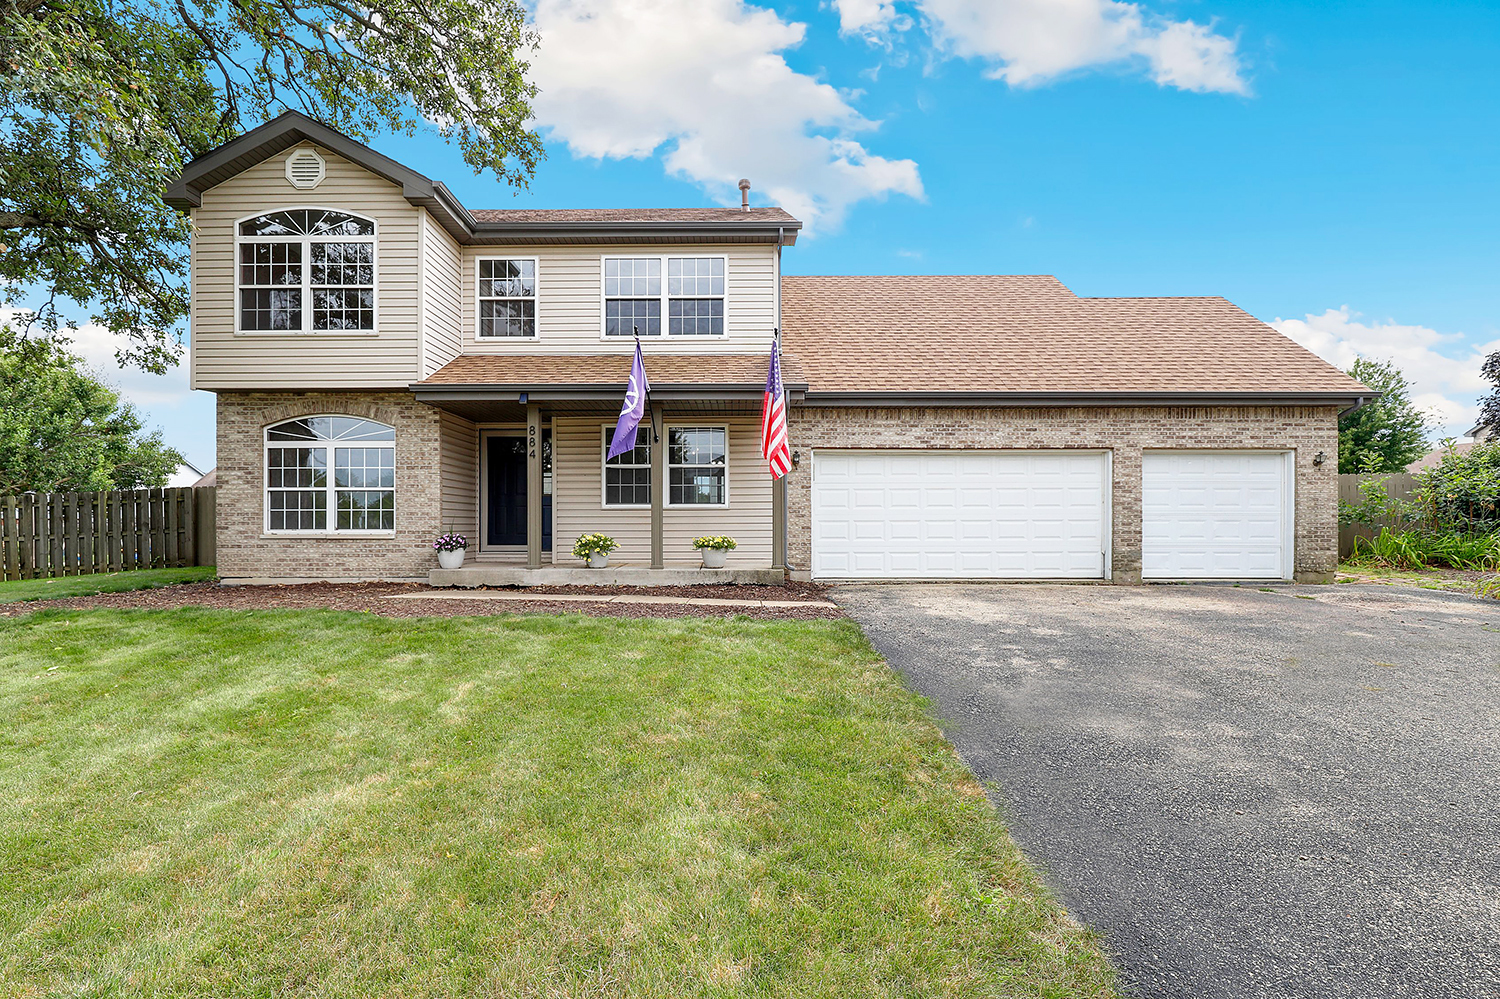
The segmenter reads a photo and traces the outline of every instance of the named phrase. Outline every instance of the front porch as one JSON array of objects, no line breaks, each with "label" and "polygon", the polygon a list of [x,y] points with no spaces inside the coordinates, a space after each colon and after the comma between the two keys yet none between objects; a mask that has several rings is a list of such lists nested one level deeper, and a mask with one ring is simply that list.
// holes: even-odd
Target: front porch
[{"label": "front porch", "polygon": [[434,569],[429,575],[429,584],[438,587],[478,588],[483,587],[591,586],[677,586],[747,584],[752,585],[781,585],[784,581],[784,570],[780,568],[735,568],[713,569],[682,567],[653,568],[640,565],[625,565],[596,569],[579,566],[544,565],[535,569],[520,565],[481,561],[452,570]]},{"label": "front porch", "polygon": [[[464,355],[411,389],[420,401],[441,410],[441,504],[444,527],[466,535],[471,542],[462,568],[432,570],[428,581],[435,586],[780,584],[785,576],[785,481],[772,482],[760,456],[759,424],[764,358],[748,355],[662,355],[646,357],[653,390],[636,449],[610,461],[605,456],[625,390],[630,355],[560,357]],[[577,537],[590,533],[607,534],[619,543],[608,569],[588,569],[571,552]],[[703,535],[728,535],[738,541],[724,569],[705,570],[691,541]]]}]

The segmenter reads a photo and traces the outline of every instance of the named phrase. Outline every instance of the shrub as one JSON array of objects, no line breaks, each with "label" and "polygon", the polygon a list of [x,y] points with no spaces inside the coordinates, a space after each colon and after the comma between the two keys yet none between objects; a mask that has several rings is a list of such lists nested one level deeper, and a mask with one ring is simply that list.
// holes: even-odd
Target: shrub
[{"label": "shrub", "polygon": [[1394,530],[1383,527],[1374,539],[1356,537],[1350,561],[1355,564],[1373,564],[1397,569],[1418,570],[1431,566],[1445,566],[1457,569],[1480,571],[1492,571],[1500,567],[1500,534],[1468,534],[1450,531]]},{"label": "shrub", "polygon": [[1465,452],[1451,450],[1433,467],[1420,477],[1419,497],[1430,511],[1434,522],[1447,528],[1472,532],[1490,533],[1500,529],[1500,439],[1475,444]]}]

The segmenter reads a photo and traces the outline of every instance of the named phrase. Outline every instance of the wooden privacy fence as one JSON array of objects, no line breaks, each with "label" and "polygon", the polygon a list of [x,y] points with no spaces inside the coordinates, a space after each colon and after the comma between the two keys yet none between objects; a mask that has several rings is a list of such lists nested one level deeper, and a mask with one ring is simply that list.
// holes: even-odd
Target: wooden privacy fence
[{"label": "wooden privacy fence", "polygon": [[[1339,475],[1339,504],[1359,505],[1363,500],[1360,484],[1371,479],[1384,479],[1383,486],[1385,493],[1393,499],[1412,499],[1418,485],[1416,476],[1406,473],[1347,473]],[[1355,537],[1374,538],[1382,526],[1399,526],[1380,523],[1370,524],[1361,523],[1341,524],[1339,531],[1339,551],[1341,560],[1352,554]]]},{"label": "wooden privacy fence", "polygon": [[214,564],[215,486],[94,492],[34,493],[0,497],[0,579],[9,580]]}]

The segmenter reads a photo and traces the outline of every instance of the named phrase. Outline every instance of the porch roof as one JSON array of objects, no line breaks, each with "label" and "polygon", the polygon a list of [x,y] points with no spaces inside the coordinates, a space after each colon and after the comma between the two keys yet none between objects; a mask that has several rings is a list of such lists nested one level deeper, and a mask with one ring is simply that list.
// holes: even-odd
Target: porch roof
[{"label": "porch roof", "polygon": [[[575,402],[603,399],[617,400],[626,389],[633,355],[622,353],[605,355],[461,355],[410,388],[419,398],[434,402],[480,399],[543,402]],[[654,398],[687,401],[761,399],[767,375],[767,353],[748,354],[646,354],[645,365]],[[783,381],[789,395],[797,396],[806,391],[806,379],[797,358],[783,354]]]}]

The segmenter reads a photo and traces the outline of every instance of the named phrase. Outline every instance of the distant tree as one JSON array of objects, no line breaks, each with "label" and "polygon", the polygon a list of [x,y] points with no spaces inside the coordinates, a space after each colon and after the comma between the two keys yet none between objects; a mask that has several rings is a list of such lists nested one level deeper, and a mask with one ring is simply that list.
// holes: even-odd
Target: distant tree
[{"label": "distant tree", "polygon": [[1382,395],[1377,400],[1340,418],[1339,423],[1339,473],[1372,472],[1400,472],[1428,450],[1427,435],[1431,419],[1410,401],[1409,383],[1393,362],[1358,358],[1348,372],[1351,376]]},{"label": "distant tree", "polygon": [[505,182],[525,187],[543,150],[539,138],[528,126],[534,93],[522,55],[536,44],[521,0],[363,0],[173,0],[169,4],[131,0],[0,0],[0,301],[40,295],[42,306],[22,318],[21,327],[54,334],[62,324],[58,300],[71,301],[121,337],[119,360],[157,373],[174,363],[180,350],[176,331],[187,314],[185,271],[187,220],[162,202],[161,194],[186,161],[287,109],[295,109],[361,140],[385,129],[410,134],[423,125],[454,141],[476,172],[490,168]]},{"label": "distant tree", "polygon": [[1496,387],[1486,396],[1480,399],[1481,411],[1477,426],[1490,429],[1492,437],[1500,437],[1500,350],[1489,355],[1481,367],[1481,375]]},{"label": "distant tree", "polygon": [[163,444],[160,432],[144,433],[142,419],[131,405],[121,403],[118,394],[85,369],[58,341],[44,337],[21,337],[8,327],[0,327],[0,495],[32,491],[61,491],[160,486],[183,459],[179,452]]}]

